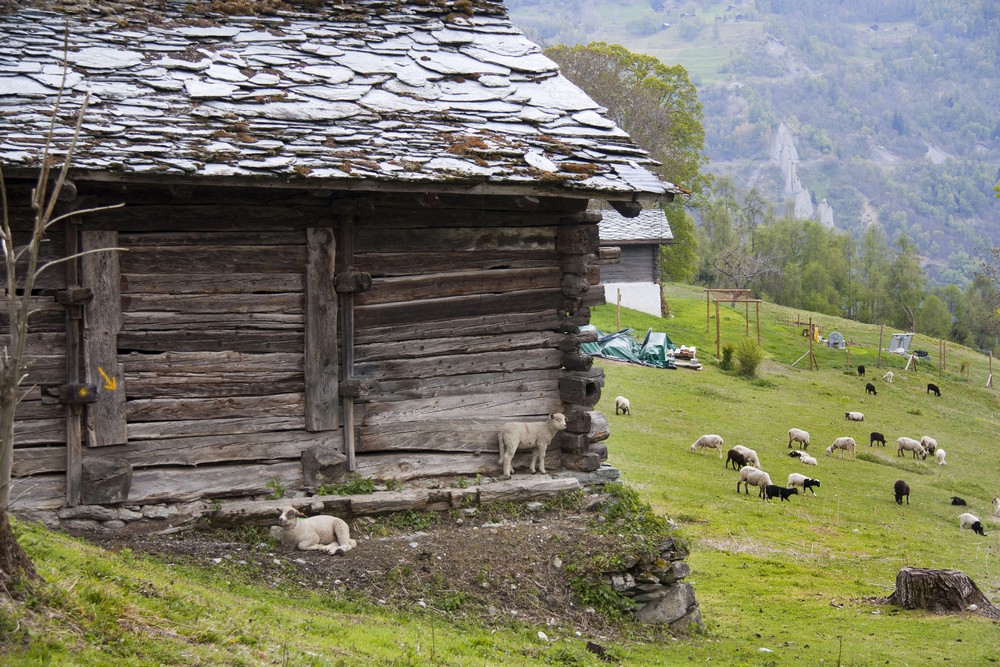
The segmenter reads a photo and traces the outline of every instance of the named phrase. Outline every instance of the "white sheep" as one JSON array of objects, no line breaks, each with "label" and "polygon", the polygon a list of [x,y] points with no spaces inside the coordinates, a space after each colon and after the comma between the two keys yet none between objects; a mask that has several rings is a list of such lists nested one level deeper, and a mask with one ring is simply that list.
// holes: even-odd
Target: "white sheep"
[{"label": "white sheep", "polygon": [[773,484],[769,474],[762,470],[748,466],[740,469],[740,478],[737,483],[737,493],[742,483],[745,489],[745,492],[748,496],[748,485],[754,485],[759,487],[759,495],[763,496],[764,487]]},{"label": "white sheep", "polygon": [[938,448],[935,453],[935,456],[937,460],[938,465],[946,465],[945,456],[946,458],[946,451],[942,448]]},{"label": "white sheep", "polygon": [[918,456],[922,459],[926,459],[927,452],[918,441],[904,436],[897,439],[897,447],[897,457],[904,456],[903,451],[911,451],[914,459]]},{"label": "white sheep", "polygon": [[531,474],[536,472],[536,463],[540,473],[545,474],[545,456],[547,448],[558,431],[566,429],[567,423],[565,415],[561,413],[552,413],[545,422],[508,422],[503,425],[498,435],[499,447],[499,462],[502,466],[503,475],[509,479],[512,474],[512,461],[517,449],[533,450],[530,465]]},{"label": "white sheep", "polygon": [[329,515],[319,515],[306,517],[292,506],[281,507],[278,523],[281,528],[281,543],[287,547],[293,546],[300,550],[321,550],[331,554],[341,555],[357,546],[356,540],[350,538],[349,526],[343,519]]},{"label": "white sheep", "polygon": [[724,441],[721,436],[714,434],[707,434],[701,436],[691,445],[690,449],[691,453],[695,453],[699,448],[712,449],[717,449],[719,453],[719,458],[722,458],[722,452]]},{"label": "white sheep", "polygon": [[747,447],[740,445],[736,445],[732,448],[744,455],[747,465],[757,468],[761,468],[760,462],[756,451]]},{"label": "white sheep", "polygon": [[982,536],[986,536],[980,519],[971,513],[964,513],[959,516],[960,530],[962,529],[969,528],[974,532]]},{"label": "white sheep", "polygon": [[826,450],[826,454],[829,455],[835,450],[839,450],[839,455],[842,460],[844,457],[844,452],[850,452],[852,460],[854,459],[856,454],[856,442],[852,437],[844,436],[836,439]]},{"label": "white sheep", "polygon": [[863,413],[855,411],[849,411],[844,413],[846,418],[851,421],[864,421],[864,417]]},{"label": "white sheep", "polygon": [[791,473],[788,477],[787,487],[794,487],[798,486],[803,488],[803,494],[806,489],[808,489],[815,495],[817,495],[813,487],[820,487],[820,481],[798,473]]},{"label": "white sheep", "polygon": [[996,497],[992,499],[992,503],[994,508],[994,517],[1000,518],[1000,498]]},{"label": "white sheep", "polygon": [[788,444],[788,448],[792,448],[792,443],[795,442],[802,444],[803,449],[807,449],[810,442],[810,436],[808,432],[804,430],[796,428],[792,428],[788,430],[788,436],[789,440]]},{"label": "white sheep", "polygon": [[804,455],[800,457],[800,460],[803,464],[808,465],[818,466],[818,460],[810,455]]},{"label": "white sheep", "polygon": [[630,415],[630,401],[623,396],[617,396],[614,401],[615,407],[615,414],[618,415],[620,410],[622,415]]},{"label": "white sheep", "polygon": [[894,375],[894,373],[890,370],[883,376],[883,380],[890,384],[893,383]]},{"label": "white sheep", "polygon": [[937,441],[933,438],[929,436],[922,436],[919,442],[924,448],[928,454],[934,454],[938,446]]}]

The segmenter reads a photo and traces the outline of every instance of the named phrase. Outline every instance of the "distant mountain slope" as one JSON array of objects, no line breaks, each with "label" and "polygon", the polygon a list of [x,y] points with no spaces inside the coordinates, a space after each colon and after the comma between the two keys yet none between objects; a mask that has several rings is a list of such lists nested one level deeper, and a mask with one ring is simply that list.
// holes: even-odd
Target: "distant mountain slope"
[{"label": "distant mountain slope", "polygon": [[1000,244],[1000,206],[992,194],[1000,176],[1000,4],[993,0],[850,0],[840,3],[817,0],[741,0],[711,4],[657,0],[507,0],[514,22],[542,44],[608,41],[688,68],[705,109],[706,142],[712,172],[730,174],[743,186],[754,186],[783,211],[787,202],[799,216],[816,218],[856,234],[873,222],[882,226],[891,240],[907,233],[926,260],[925,270],[934,282],[964,284],[988,246]]}]

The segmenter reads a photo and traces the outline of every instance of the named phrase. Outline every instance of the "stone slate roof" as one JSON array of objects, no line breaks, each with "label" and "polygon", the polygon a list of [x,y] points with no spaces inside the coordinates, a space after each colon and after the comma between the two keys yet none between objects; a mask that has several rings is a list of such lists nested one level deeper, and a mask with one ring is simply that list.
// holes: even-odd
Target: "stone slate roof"
[{"label": "stone slate roof", "polygon": [[637,217],[627,218],[612,209],[601,209],[603,218],[599,224],[599,236],[602,244],[612,244],[621,245],[651,243],[661,244],[668,243],[674,239],[666,215],[658,205],[642,210]]},{"label": "stone slate roof", "polygon": [[77,176],[138,180],[165,177],[275,182],[364,189],[413,189],[535,193],[647,201],[682,189],[658,180],[648,169],[656,164],[582,91],[559,74],[557,66],[511,24],[500,0],[330,0],[297,7],[277,1],[282,9],[270,15],[240,16],[209,11],[229,3],[180,0],[106,2],[77,0],[69,14],[46,9],[52,3],[8,0],[16,10],[0,13],[0,161],[7,172],[38,166],[41,141],[61,82],[65,20],[69,19],[68,77],[57,137],[65,147],[86,92],[91,96],[73,166]]}]

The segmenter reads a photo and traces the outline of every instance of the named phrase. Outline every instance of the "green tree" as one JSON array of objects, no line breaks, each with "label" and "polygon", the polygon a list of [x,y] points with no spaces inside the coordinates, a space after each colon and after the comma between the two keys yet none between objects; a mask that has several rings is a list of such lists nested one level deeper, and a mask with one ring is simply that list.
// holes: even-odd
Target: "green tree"
[{"label": "green tree", "polygon": [[888,270],[887,283],[888,292],[892,295],[891,304],[888,309],[891,320],[896,326],[912,330],[916,323],[916,311],[923,299],[926,280],[914,244],[904,235],[897,240],[895,254]]},{"label": "green tree", "polygon": [[945,303],[938,296],[930,295],[924,299],[917,316],[917,325],[916,330],[925,335],[938,338],[950,338],[952,331],[952,317]]},{"label": "green tree", "polygon": [[560,65],[562,73],[608,110],[609,116],[654,158],[661,162],[660,176],[695,193],[701,192],[707,184],[707,177],[700,171],[708,160],[704,149],[705,135],[702,107],[685,68],[679,65],[668,66],[651,56],[632,53],[621,45],[593,42],[587,45],[549,47],[545,53]]},{"label": "green tree", "polygon": [[680,282],[690,282],[698,272],[698,243],[694,218],[681,205],[674,203],[663,207],[670,225],[673,238],[673,244],[661,246],[661,274],[665,280]]}]

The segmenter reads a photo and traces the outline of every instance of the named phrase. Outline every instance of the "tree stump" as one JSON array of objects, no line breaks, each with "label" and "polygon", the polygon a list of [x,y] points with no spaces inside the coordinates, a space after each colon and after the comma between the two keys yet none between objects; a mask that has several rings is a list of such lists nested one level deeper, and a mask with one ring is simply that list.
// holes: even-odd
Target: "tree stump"
[{"label": "tree stump", "polygon": [[989,617],[1000,619],[1000,612],[982,593],[971,579],[959,570],[952,570],[911,568],[904,568],[898,572],[896,580],[896,589],[887,601],[905,609],[925,609],[935,613],[974,611]]}]

